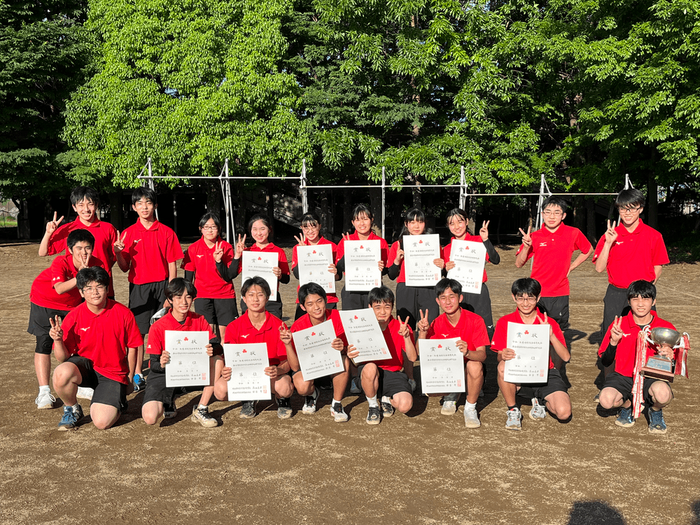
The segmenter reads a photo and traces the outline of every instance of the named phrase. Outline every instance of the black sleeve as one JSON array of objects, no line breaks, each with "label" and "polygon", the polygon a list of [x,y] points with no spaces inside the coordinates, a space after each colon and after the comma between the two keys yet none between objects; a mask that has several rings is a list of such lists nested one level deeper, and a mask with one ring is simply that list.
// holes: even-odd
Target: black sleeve
[{"label": "black sleeve", "polygon": [[212,345],[213,349],[213,356],[222,355],[223,355],[224,351],[223,352],[223,347],[220,342],[220,338],[218,336],[213,338],[208,342]]},{"label": "black sleeve", "polygon": [[290,274],[282,274],[279,280],[281,284],[288,284],[290,281]]},{"label": "black sleeve", "polygon": [[229,279],[227,280],[232,281],[240,272],[240,264],[241,260],[240,259],[236,259],[234,258],[228,268],[228,275]]},{"label": "black sleeve", "polygon": [[398,276],[400,273],[401,268],[401,264],[397,265],[396,264],[392,264],[386,271],[386,273],[391,280],[395,280]]},{"label": "black sleeve", "polygon": [[229,276],[229,270],[226,266],[225,262],[223,260],[217,263],[216,264],[216,268],[221,278],[228,282],[231,282],[233,278]]},{"label": "black sleeve", "polygon": [[185,270],[184,280],[191,282],[189,283],[193,283],[195,273],[196,272],[192,271]]},{"label": "black sleeve", "polygon": [[500,256],[491,242],[489,238],[483,243],[487,251],[488,257],[489,255],[489,260],[492,264],[497,265],[500,263]]},{"label": "black sleeve", "polygon": [[296,279],[299,279],[299,265],[294,266],[291,270],[294,275]]},{"label": "black sleeve", "polygon": [[617,345],[612,345],[609,343],[607,347],[603,353],[600,357],[601,363],[605,366],[609,366],[614,362],[616,354]]},{"label": "black sleeve", "polygon": [[160,354],[156,355],[151,353],[150,358],[150,368],[152,372],[157,372],[162,373],[166,370],[161,366],[160,361]]},{"label": "black sleeve", "polygon": [[338,273],[342,275],[343,274],[345,269],[344,264],[344,257],[342,257],[337,261],[336,266]]}]

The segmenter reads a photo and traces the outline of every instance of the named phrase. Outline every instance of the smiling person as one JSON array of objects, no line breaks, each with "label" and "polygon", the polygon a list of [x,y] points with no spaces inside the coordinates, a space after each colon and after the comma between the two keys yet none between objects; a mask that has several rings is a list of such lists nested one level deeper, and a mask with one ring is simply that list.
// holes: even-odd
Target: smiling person
[{"label": "smiling person", "polygon": [[104,269],[97,267],[82,268],[76,276],[77,287],[85,301],[68,313],[62,323],[59,317],[51,319],[50,336],[53,340],[55,357],[60,363],[53,372],[53,387],[64,403],[64,414],[58,426],[59,430],[75,429],[83,415],[82,407],[78,404],[76,396],[79,387],[94,388],[89,415],[97,429],[107,429],[116,423],[120,415],[127,407],[126,398],[136,367],[137,347],[144,344],[133,314],[128,308],[108,298],[109,275]]},{"label": "smiling person", "polygon": [[[444,278],[435,286],[436,302],[444,312],[430,324],[428,317],[421,314],[421,318],[418,323],[419,339],[432,339],[437,338],[444,339],[459,338],[457,346],[464,356],[467,391],[466,402],[464,409],[465,427],[470,428],[478,428],[481,424],[479,420],[476,408],[478,397],[484,381],[483,363],[486,358],[486,348],[490,343],[486,325],[480,316],[467,310],[462,309],[460,305],[463,300],[461,284],[456,280]],[[441,411],[442,415],[450,415],[455,414],[460,393],[445,394]]]},{"label": "smiling person", "polygon": [[[176,262],[184,257],[178,238],[174,231],[157,220],[155,216],[157,205],[157,194],[149,188],[143,187],[134,190],[132,194],[132,208],[138,215],[137,223],[125,229],[114,244],[114,249],[120,269],[124,272],[128,272],[129,290],[129,307],[134,314],[140,333],[145,337],[149,330],[151,317],[165,304],[165,288],[168,282],[178,276]],[[145,381],[142,375],[142,365],[145,349],[140,345],[138,351],[138,356],[136,370],[133,378],[135,392],[145,388]]]},{"label": "smiling person", "polygon": [[[210,213],[205,213],[199,221],[199,229],[202,235],[200,239],[188,247],[185,252],[181,267],[185,270],[185,279],[194,284],[197,292],[194,302],[195,312],[205,317],[214,333],[222,337],[228,324],[238,317],[233,280],[237,275],[239,268],[238,261],[242,252],[235,254],[232,245],[220,237],[221,224],[217,215]],[[234,255],[239,255],[234,264]]]},{"label": "smiling person", "polygon": [[[516,255],[515,266],[520,269],[529,259],[533,258],[531,277],[541,283],[542,289],[540,304],[551,318],[557,322],[562,330],[569,328],[569,297],[570,291],[569,274],[589,257],[593,251],[591,244],[579,229],[567,225],[562,222],[566,217],[567,204],[561,197],[551,196],[542,203],[542,212],[543,226],[532,234],[529,227],[527,233],[520,229],[522,236],[522,243]],[[576,251],[581,252],[572,262],[572,254]],[[559,369],[562,363],[556,363]]]}]

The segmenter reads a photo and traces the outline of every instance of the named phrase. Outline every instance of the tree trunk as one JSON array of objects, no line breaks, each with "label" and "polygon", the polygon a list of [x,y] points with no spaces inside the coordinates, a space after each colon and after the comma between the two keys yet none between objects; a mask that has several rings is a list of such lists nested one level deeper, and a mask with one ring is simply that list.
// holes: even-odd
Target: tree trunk
[{"label": "tree trunk", "polygon": [[118,190],[109,193],[110,222],[115,228],[121,232],[124,228],[124,220],[122,206],[122,192]]},{"label": "tree trunk", "polygon": [[648,176],[647,189],[647,204],[646,208],[647,214],[647,224],[653,228],[658,229],[658,185],[653,172],[650,172]]},{"label": "tree trunk", "polygon": [[28,204],[26,200],[13,200],[13,201],[17,207],[19,211],[17,218],[17,231],[18,239],[27,240],[30,238],[30,226],[28,208]]}]

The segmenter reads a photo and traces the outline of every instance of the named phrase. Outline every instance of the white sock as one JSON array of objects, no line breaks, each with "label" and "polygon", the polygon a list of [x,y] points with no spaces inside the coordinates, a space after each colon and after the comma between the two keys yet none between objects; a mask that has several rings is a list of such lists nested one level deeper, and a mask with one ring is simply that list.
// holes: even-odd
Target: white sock
[{"label": "white sock", "polygon": [[77,401],[76,404],[72,406],[73,411],[79,410],[81,408],[79,403]]},{"label": "white sock", "polygon": [[391,399],[387,396],[382,396],[381,401],[383,403],[391,403]]},{"label": "white sock", "polygon": [[40,385],[39,388],[39,393],[41,394],[46,393],[50,393],[50,389],[49,385]]},{"label": "white sock", "polygon": [[198,410],[202,410],[203,409],[208,410],[208,405],[204,405],[200,404],[198,406]]},{"label": "white sock", "polygon": [[372,397],[367,396],[367,400],[370,407],[378,407],[377,396],[375,395],[376,396]]},{"label": "white sock", "polygon": [[476,409],[476,403],[469,403],[467,400],[465,403],[464,409],[465,413],[468,409]]},{"label": "white sock", "polygon": [[336,400],[334,397],[332,404],[332,406],[336,404],[337,403],[342,405],[341,400]]}]

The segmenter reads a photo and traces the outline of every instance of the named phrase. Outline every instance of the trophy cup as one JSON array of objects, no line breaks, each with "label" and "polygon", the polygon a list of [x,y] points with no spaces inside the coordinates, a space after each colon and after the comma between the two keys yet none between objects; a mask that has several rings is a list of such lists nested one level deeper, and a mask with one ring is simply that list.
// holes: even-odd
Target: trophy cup
[{"label": "trophy cup", "polygon": [[[649,357],[646,364],[641,370],[645,376],[670,382],[673,382],[674,376],[674,370],[673,361],[665,357],[658,355],[654,355]],[[658,327],[650,330],[647,340],[657,348],[663,345],[667,345],[674,349],[680,343],[681,337],[681,333],[669,328]]]}]

